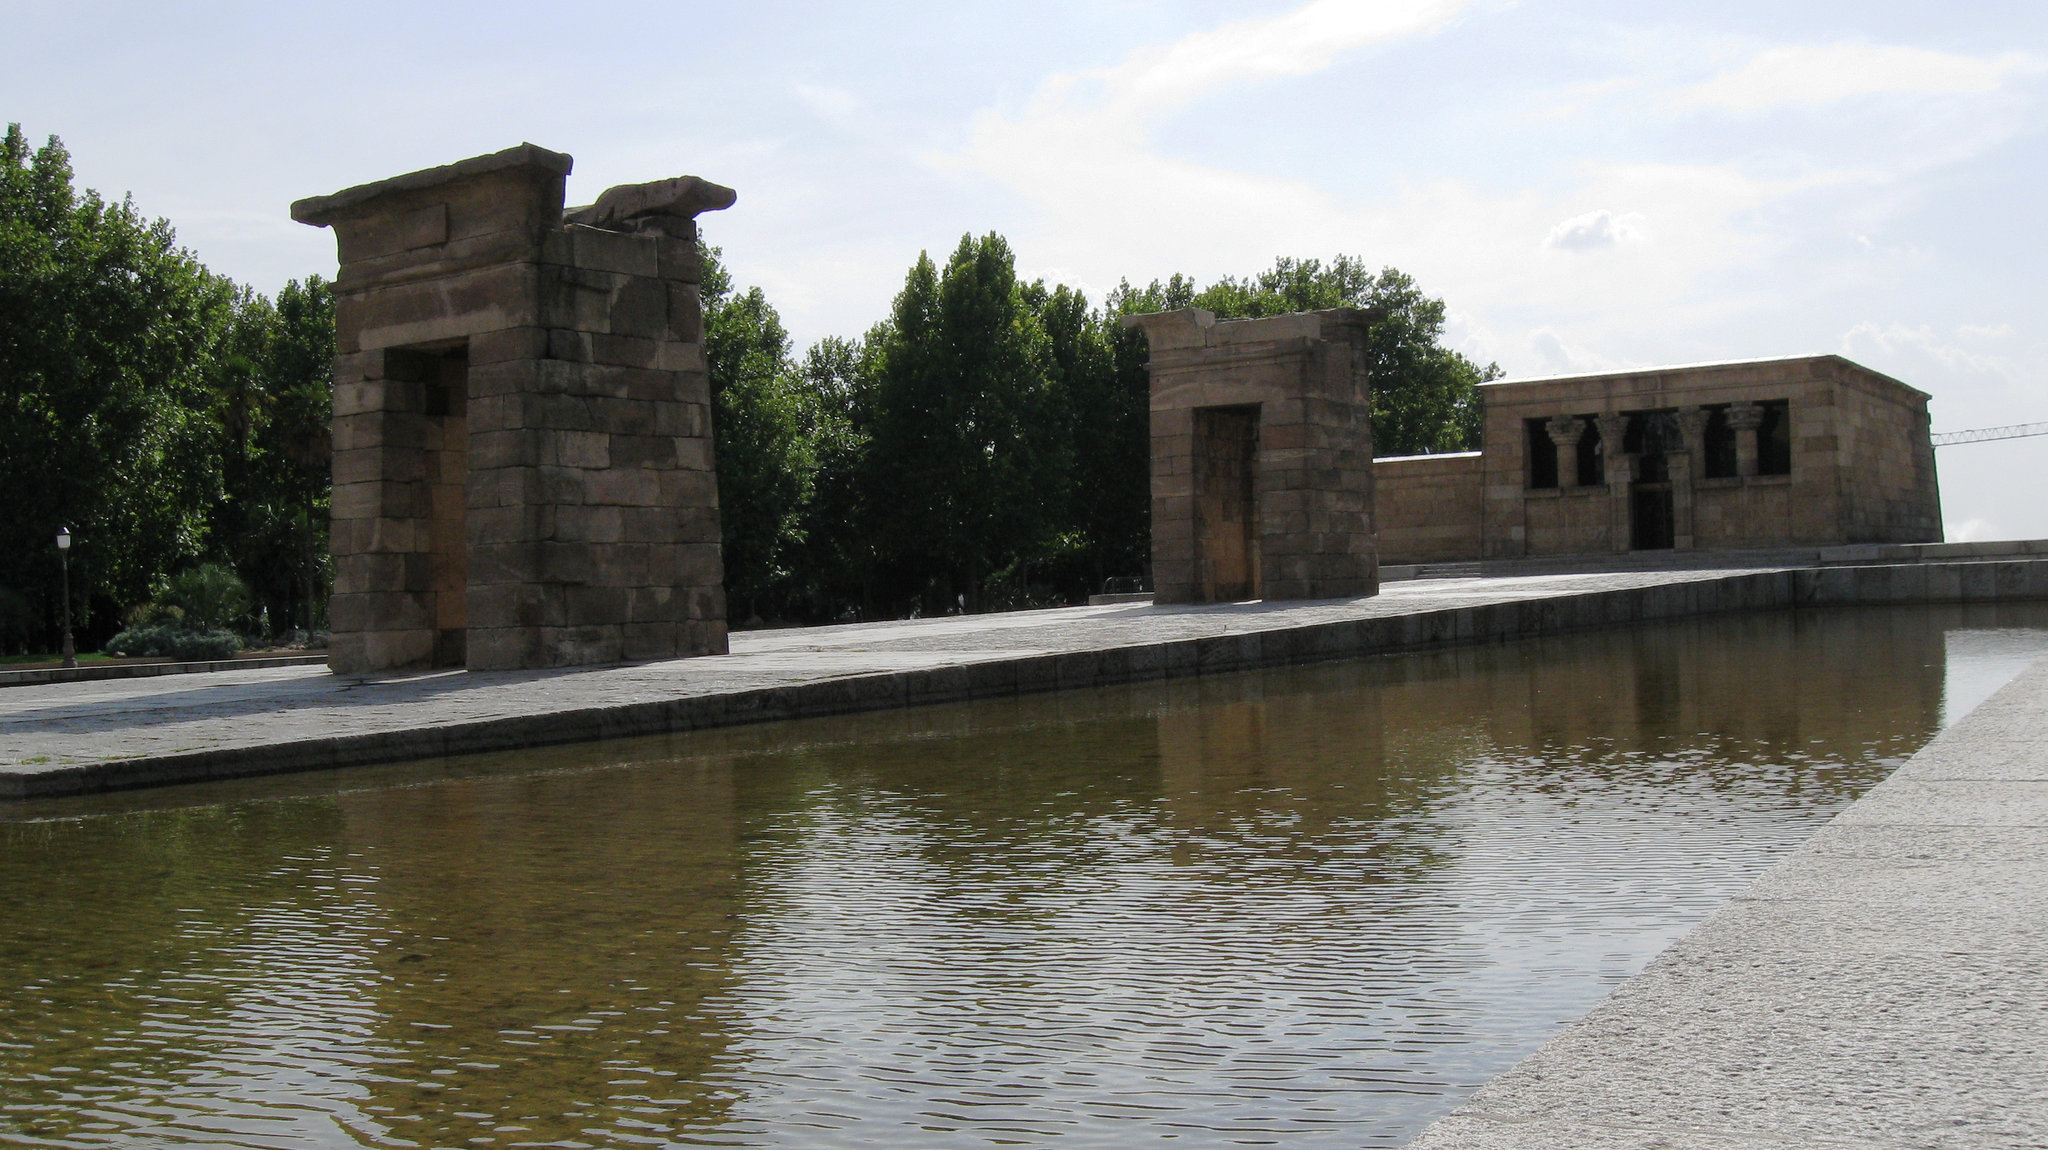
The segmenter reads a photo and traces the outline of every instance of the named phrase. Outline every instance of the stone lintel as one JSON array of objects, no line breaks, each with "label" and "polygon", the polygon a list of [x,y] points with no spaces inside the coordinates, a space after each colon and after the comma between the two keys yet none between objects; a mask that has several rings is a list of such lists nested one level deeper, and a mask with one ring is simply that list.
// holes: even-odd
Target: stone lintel
[{"label": "stone lintel", "polygon": [[314,226],[330,226],[338,220],[363,213],[373,202],[396,195],[418,192],[505,171],[525,169],[558,178],[567,176],[573,168],[573,157],[524,142],[517,147],[350,188],[325,196],[310,197],[292,203],[291,219]]}]

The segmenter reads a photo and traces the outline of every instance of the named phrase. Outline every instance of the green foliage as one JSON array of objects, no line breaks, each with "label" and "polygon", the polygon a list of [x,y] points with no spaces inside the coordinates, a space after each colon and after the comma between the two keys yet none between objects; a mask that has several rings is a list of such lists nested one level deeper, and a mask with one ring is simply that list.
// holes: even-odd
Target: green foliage
[{"label": "green foliage", "polygon": [[240,640],[233,632],[219,629],[195,629],[175,623],[128,628],[114,635],[103,648],[106,654],[125,657],[169,657],[181,661],[214,661],[233,657],[241,648]]},{"label": "green foliage", "polygon": [[172,578],[155,601],[159,608],[172,610],[185,627],[203,630],[247,627],[253,603],[250,589],[232,569],[221,563],[207,563],[187,570]]},{"label": "green foliage", "polygon": [[59,523],[73,530],[70,570],[74,626],[104,636],[125,607],[145,601],[170,573],[203,558],[233,565],[277,621],[319,626],[326,590],[333,305],[328,286],[316,277],[287,284],[274,303],[207,270],[177,244],[168,221],[146,221],[130,203],[108,204],[92,191],[75,191],[68,153],[55,138],[33,151],[16,124],[0,143],[0,478],[10,497],[0,504],[0,584],[19,589],[43,624],[31,645],[55,642],[59,566],[51,540]]},{"label": "green foliage", "polygon": [[809,498],[801,508],[790,568],[794,574],[786,607],[789,614],[816,619],[831,619],[859,613],[874,598],[883,555],[882,543],[868,529],[881,513],[867,485],[876,362],[868,350],[879,342],[879,329],[866,341],[828,337],[809,348],[793,382],[804,439],[809,444],[813,468]]},{"label": "green foliage", "polygon": [[288,282],[273,302],[247,294],[236,316],[231,358],[223,365],[215,402],[222,449],[224,497],[209,520],[208,554],[233,564],[277,625],[320,626],[329,578],[327,548],[331,452],[328,428],[332,408],[333,300],[330,285],[313,276]]},{"label": "green foliage", "polygon": [[76,540],[70,563],[74,623],[84,630],[113,614],[100,605],[139,602],[165,573],[203,553],[207,512],[221,499],[221,462],[212,414],[239,294],[178,246],[168,222],[144,220],[131,203],[107,204],[95,192],[74,192],[68,154],[55,138],[32,152],[18,124],[10,125],[0,146],[0,476],[9,497],[0,503],[0,581],[37,597],[45,617],[54,621],[58,560],[50,541],[60,523],[70,525]]},{"label": "green foliage", "polygon": [[895,301],[891,321],[873,340],[876,360],[867,488],[878,505],[889,509],[874,525],[888,556],[891,593],[916,596],[929,612],[964,602],[968,610],[982,610],[986,580],[1000,570],[1051,554],[1066,501],[1071,446],[1065,414],[1050,373],[1052,350],[1029,294],[1016,279],[1013,254],[1001,236],[963,237],[942,273],[922,255]]},{"label": "green foliage", "polygon": [[790,579],[789,557],[802,540],[801,513],[810,491],[814,467],[812,442],[804,433],[802,389],[789,356],[789,338],[760,287],[736,292],[715,248],[707,250],[703,261],[704,351],[711,383],[715,456],[720,496],[724,562],[730,613],[738,621],[756,617],[764,609],[774,613]]}]

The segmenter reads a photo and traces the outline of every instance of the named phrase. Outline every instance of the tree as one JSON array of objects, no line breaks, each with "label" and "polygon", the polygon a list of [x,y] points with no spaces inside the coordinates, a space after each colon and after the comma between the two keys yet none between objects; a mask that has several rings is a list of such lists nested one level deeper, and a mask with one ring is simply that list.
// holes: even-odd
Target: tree
[{"label": "tree", "polygon": [[221,366],[217,400],[224,455],[224,498],[214,517],[208,551],[219,560],[232,564],[254,592],[256,609],[265,612],[276,627],[319,628],[329,579],[327,549],[331,468],[332,365],[334,350],[334,304],[330,285],[316,275],[288,282],[273,302],[247,292],[238,310],[228,358]]},{"label": "tree", "polygon": [[1061,285],[1049,291],[1033,284],[1036,313],[1047,337],[1047,374],[1063,413],[1060,422],[1069,438],[1071,477],[1061,530],[1063,568],[1052,579],[1069,600],[1099,589],[1110,576],[1140,576],[1149,564],[1149,404],[1142,343],[1136,333],[1126,333],[1121,325],[1120,297],[1114,295],[1106,312],[1091,308],[1084,294]]},{"label": "tree", "polygon": [[883,531],[896,593],[917,595],[927,610],[984,609],[990,578],[1048,556],[1053,546],[1066,492],[1071,445],[1047,375],[1046,336],[1015,275],[1014,256],[1000,235],[964,236],[941,275],[926,253],[911,270],[886,328],[877,334],[869,477],[871,497],[888,510]]},{"label": "tree", "polygon": [[93,192],[76,193],[68,153],[54,136],[32,153],[18,123],[0,140],[0,476],[9,496],[0,506],[0,582],[41,606],[42,617],[55,623],[56,559],[50,541],[59,523],[71,525],[76,539],[71,566],[75,623],[87,634],[110,634],[119,605],[143,601],[169,572],[202,554],[208,509],[220,500],[221,462],[214,418],[215,376],[240,298],[233,284],[209,272],[177,244],[167,221],[146,222],[129,201],[109,205]]},{"label": "tree", "polygon": [[809,499],[800,511],[796,546],[792,553],[792,609],[812,619],[825,621],[874,613],[884,552],[874,528],[887,513],[873,498],[868,484],[875,390],[874,356],[870,352],[883,338],[873,333],[867,341],[825,337],[808,350],[795,381],[801,425],[814,467]]},{"label": "tree", "polygon": [[731,616],[744,620],[779,614],[792,577],[787,565],[792,550],[800,543],[800,518],[815,467],[801,421],[801,397],[789,355],[789,339],[776,312],[758,286],[738,293],[715,248],[706,250],[703,263],[704,349],[712,391],[714,448],[720,501],[725,578]]}]

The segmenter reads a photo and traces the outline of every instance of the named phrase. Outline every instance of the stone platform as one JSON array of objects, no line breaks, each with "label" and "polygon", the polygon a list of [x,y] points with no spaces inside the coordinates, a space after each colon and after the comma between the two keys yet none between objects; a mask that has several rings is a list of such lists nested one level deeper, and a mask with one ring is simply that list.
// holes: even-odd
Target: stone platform
[{"label": "stone platform", "polygon": [[1619,988],[1606,1002],[1410,1143],[1410,1150],[1761,1150],[1767,1147],[1950,1148],[2048,1147],[2048,733],[2048,660],[2043,660],[1941,735],[1788,858]]},{"label": "stone platform", "polygon": [[737,634],[729,656],[562,670],[432,673],[350,679],[307,666],[142,680],[23,686],[0,692],[0,798],[27,798],[387,762],[1303,663],[1462,643],[1487,642],[1723,611],[1808,605],[2048,599],[2048,556],[2000,560],[1795,569],[1642,571],[1409,581],[1367,599],[1181,606],[1117,605]]}]

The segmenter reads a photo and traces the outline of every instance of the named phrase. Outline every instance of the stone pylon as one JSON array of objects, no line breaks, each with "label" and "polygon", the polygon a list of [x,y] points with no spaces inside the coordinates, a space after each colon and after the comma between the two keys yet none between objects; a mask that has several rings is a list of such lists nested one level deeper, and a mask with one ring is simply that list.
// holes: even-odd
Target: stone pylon
[{"label": "stone pylon", "polygon": [[692,177],[610,189],[591,207],[564,213],[569,156],[529,145],[294,203],[294,220],[335,230],[339,249],[334,405],[332,669],[351,674],[410,667],[533,668],[724,653],[727,645],[709,389],[704,360],[695,215],[731,205],[733,191]]},{"label": "stone pylon", "polygon": [[1365,369],[1365,337],[1377,311],[1336,309],[1249,320],[1219,320],[1207,311],[1190,308],[1125,318],[1144,331],[1149,342],[1153,567],[1156,603],[1365,597],[1377,593],[1370,380]]}]

